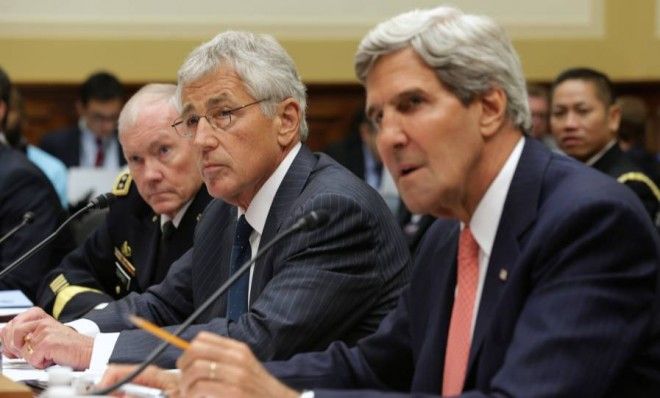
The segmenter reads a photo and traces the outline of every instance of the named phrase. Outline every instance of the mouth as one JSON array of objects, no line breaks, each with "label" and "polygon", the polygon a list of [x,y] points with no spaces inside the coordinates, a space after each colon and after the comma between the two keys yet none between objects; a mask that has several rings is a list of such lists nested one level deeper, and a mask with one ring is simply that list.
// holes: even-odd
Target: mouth
[{"label": "mouth", "polygon": [[399,177],[405,177],[411,174],[415,171],[419,169],[419,167],[409,165],[405,165],[401,167],[399,171]]}]

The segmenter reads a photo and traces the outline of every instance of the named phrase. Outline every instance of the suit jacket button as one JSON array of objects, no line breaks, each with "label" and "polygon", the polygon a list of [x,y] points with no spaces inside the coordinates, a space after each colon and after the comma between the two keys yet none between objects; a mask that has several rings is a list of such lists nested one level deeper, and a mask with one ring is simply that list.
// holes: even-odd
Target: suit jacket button
[{"label": "suit jacket button", "polygon": [[121,293],[121,289],[120,285],[116,285],[115,289],[116,293],[116,294],[120,294]]}]

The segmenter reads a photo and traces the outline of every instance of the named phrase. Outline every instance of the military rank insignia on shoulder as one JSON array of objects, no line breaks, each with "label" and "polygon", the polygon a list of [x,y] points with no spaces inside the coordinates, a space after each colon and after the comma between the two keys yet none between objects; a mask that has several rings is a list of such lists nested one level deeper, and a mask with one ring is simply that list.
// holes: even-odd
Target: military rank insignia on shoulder
[{"label": "military rank insignia on shoulder", "polygon": [[132,177],[127,169],[123,170],[117,177],[114,184],[112,189],[112,193],[116,196],[126,196],[129,192],[132,181]]}]

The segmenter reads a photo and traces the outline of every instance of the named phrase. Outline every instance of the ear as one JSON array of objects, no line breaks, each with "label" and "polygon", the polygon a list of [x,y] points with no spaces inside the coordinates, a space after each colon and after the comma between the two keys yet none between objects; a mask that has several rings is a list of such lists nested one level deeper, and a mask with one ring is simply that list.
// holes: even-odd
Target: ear
[{"label": "ear", "polygon": [[301,116],[301,111],[299,103],[294,98],[287,98],[279,103],[277,112],[279,121],[279,128],[277,132],[277,136],[278,144],[282,147],[287,147],[300,140],[299,133],[300,120]]},{"label": "ear", "polygon": [[607,122],[609,131],[614,133],[615,136],[617,131],[618,132],[621,119],[621,107],[617,104],[612,104],[608,109]]},{"label": "ear", "polygon": [[506,119],[507,97],[503,89],[499,87],[494,87],[481,96],[478,101],[480,102],[481,112],[480,121],[481,133],[484,138],[490,137],[500,130]]}]

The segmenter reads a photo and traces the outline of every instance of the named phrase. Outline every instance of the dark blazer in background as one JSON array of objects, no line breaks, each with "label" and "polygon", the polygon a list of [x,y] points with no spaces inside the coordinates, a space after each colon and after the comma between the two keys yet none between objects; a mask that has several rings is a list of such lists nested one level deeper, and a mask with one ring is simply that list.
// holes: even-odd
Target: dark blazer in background
[{"label": "dark blazer in background", "polygon": [[346,138],[329,146],[324,152],[361,179],[365,181],[365,163],[361,137],[358,130],[352,130]]},{"label": "dark blazer in background", "polygon": [[640,166],[635,163],[615,144],[593,165],[594,168],[613,177],[627,186],[635,192],[642,202],[647,211],[658,228],[660,228],[660,191],[651,177],[645,174]]},{"label": "dark blazer in background", "polygon": [[[660,259],[660,242],[642,207],[630,191],[612,180],[568,158],[548,152],[540,143],[528,138],[509,190],[493,246],[476,322],[469,360],[464,397],[654,397],[660,395],[660,351],[657,278]],[[460,226],[457,221],[437,220],[420,243],[410,287],[405,290],[397,307],[383,322],[375,334],[362,340],[352,349],[335,342],[326,352],[297,355],[291,361],[268,363],[267,368],[290,385],[299,388],[359,388],[363,391],[315,390],[316,398],[339,396],[366,397],[409,395],[438,395],[442,389],[443,365],[456,276],[456,256]],[[388,390],[388,394],[367,390]]]},{"label": "dark blazer in background", "polygon": [[[246,342],[260,359],[285,359],[298,352],[323,349],[337,339],[352,344],[375,330],[383,317],[394,307],[402,288],[407,284],[410,266],[409,255],[402,235],[388,208],[376,192],[324,154],[314,155],[304,145],[290,167],[275,196],[266,221],[260,245],[264,246],[279,232],[288,228],[302,216],[313,210],[324,209],[329,212],[329,223],[315,230],[299,232],[278,243],[256,263],[251,288],[249,312],[240,317],[237,322],[229,322],[224,318],[227,304],[226,295],[217,301],[182,337],[189,340],[202,330],[210,331]],[[125,318],[125,313],[135,313],[160,325],[175,325],[180,323],[229,277],[229,261],[237,215],[236,207],[215,199],[206,209],[196,231],[193,248],[173,264],[163,283],[150,288],[142,295],[133,293],[101,310],[95,310],[84,316],[98,324],[102,332],[114,332],[134,328]],[[111,358],[111,362],[139,362],[161,342],[140,330],[129,330],[121,333]],[[170,348],[158,361],[161,366],[172,367],[181,350]]]},{"label": "dark blazer in background", "polygon": [[[170,238],[169,243],[160,259],[158,255],[161,232],[160,218],[142,198],[137,191],[137,187],[128,180],[130,185],[127,194],[119,197],[112,205],[102,224],[87,238],[83,244],[63,259],[60,265],[46,276],[41,287],[37,304],[62,321],[76,319],[93,309],[98,304],[113,301],[124,297],[130,292],[142,293],[150,286],[161,282],[170,266],[175,261],[192,246],[194,230],[203,210],[211,199],[203,185],[193,199],[178,227]],[[58,295],[62,295],[58,308],[52,308]],[[134,266],[134,274],[130,271]]]},{"label": "dark blazer in background", "polygon": [[[0,143],[0,236],[3,236],[22,221],[24,214],[29,211],[34,212],[34,221],[20,230],[0,245],[0,268],[4,268],[36,245],[54,231],[64,219],[66,215],[50,182],[41,171],[20,152]],[[18,289],[23,291],[31,300],[35,301],[38,288],[44,274],[61,262],[61,258],[74,248],[70,230],[65,227],[54,241],[39,251],[0,280],[0,289]]]},{"label": "dark blazer in background", "polygon": [[[61,160],[65,164],[67,168],[80,166],[81,140],[81,132],[78,125],[67,129],[51,132],[44,135],[39,146],[40,148]],[[122,166],[127,164],[116,136],[113,138],[117,141],[119,165]]]}]

